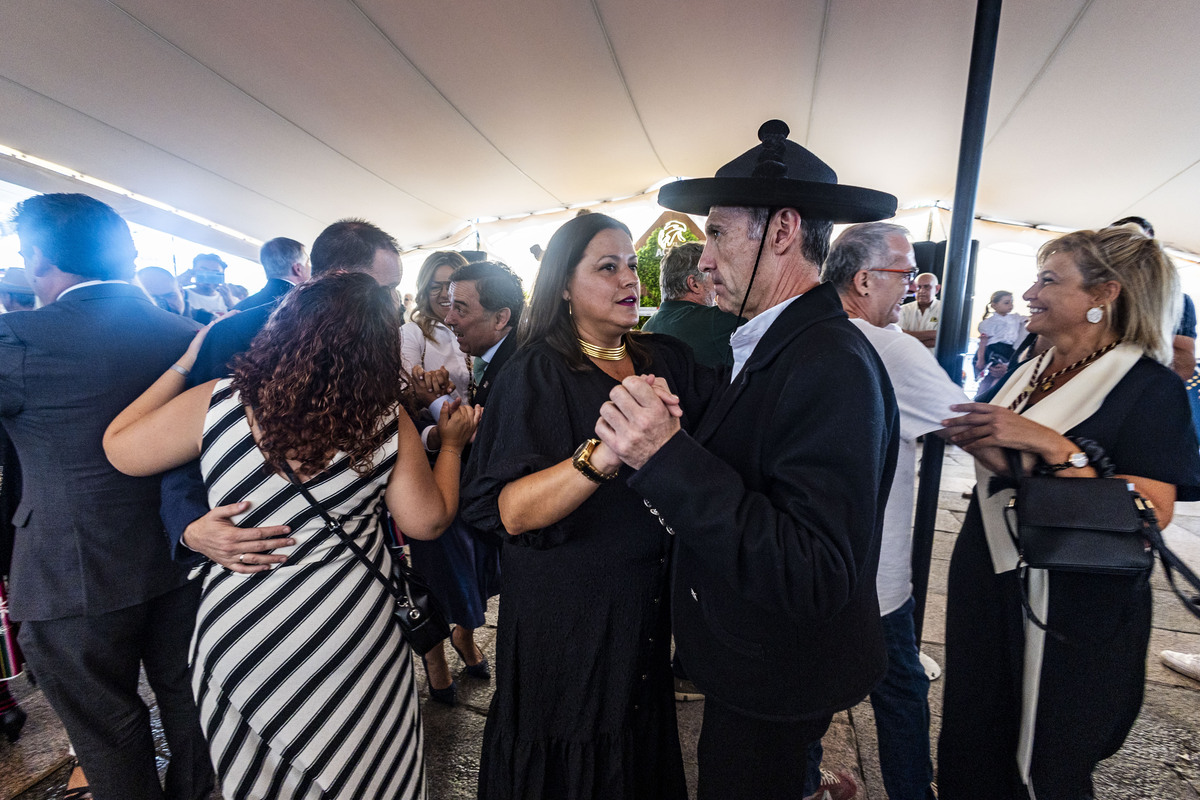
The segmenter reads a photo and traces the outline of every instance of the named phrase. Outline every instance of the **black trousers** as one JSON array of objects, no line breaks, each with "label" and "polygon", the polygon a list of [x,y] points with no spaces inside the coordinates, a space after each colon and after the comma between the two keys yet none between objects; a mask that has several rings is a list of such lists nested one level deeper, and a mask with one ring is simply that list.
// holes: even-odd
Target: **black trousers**
[{"label": "black trousers", "polygon": [[[206,800],[213,790],[213,773],[189,681],[188,652],[199,596],[199,583],[195,582],[138,605],[99,615],[22,623],[19,641],[46,697],[62,721],[96,800]],[[148,709],[137,692],[142,665],[156,697],[171,758],[166,776],[166,791],[159,782]]]},{"label": "black trousers", "polygon": [[698,800],[801,800],[803,793],[809,744],[821,739],[831,723],[832,715],[799,722],[773,722],[746,716],[708,696],[705,700],[704,716],[698,747]]}]

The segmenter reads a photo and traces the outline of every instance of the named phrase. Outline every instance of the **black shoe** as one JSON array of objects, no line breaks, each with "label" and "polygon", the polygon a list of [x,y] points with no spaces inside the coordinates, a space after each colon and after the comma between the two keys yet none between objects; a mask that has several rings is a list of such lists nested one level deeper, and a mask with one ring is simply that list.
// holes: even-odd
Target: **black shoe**
[{"label": "black shoe", "polygon": [[452,680],[451,684],[447,687],[439,689],[432,686],[429,676],[428,667],[426,659],[422,656],[422,662],[425,669],[429,694],[431,699],[435,701],[452,707],[456,705],[457,701],[457,688],[456,683]]},{"label": "black shoe", "polygon": [[10,743],[14,743],[18,741],[23,727],[27,718],[26,712],[15,704],[14,706],[0,715],[0,728],[2,728],[5,736]]},{"label": "black shoe", "polygon": [[454,643],[453,630],[449,640],[452,647],[462,660],[465,666],[465,671],[468,676],[483,680],[490,680],[492,676],[490,670],[490,666],[487,658],[481,654],[481,659],[475,664],[469,664],[463,651]]}]

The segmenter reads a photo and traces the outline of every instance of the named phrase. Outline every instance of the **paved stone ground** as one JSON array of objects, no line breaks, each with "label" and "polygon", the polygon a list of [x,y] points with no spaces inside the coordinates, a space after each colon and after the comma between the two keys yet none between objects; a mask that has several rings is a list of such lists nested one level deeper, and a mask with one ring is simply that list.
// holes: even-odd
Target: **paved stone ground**
[{"label": "paved stone ground", "polygon": [[[1164,648],[1200,653],[1200,622],[1187,614],[1156,571],[1154,625],[1148,659],[1146,698],[1140,717],[1121,751],[1101,765],[1096,774],[1096,796],[1110,800],[1200,800],[1200,684],[1163,668],[1157,654]],[[492,686],[458,674],[460,704],[452,709],[431,702],[422,691],[430,800],[466,800],[474,797],[480,743]],[[18,679],[16,689],[31,718],[16,746],[0,740],[0,800],[50,800],[62,797],[70,764],[66,739],[58,722],[39,693]],[[949,448],[945,458],[922,650],[940,662],[943,653],[946,574],[950,555],[968,503],[960,494],[974,485],[971,459],[956,448]],[[881,800],[886,797],[879,772],[873,714],[867,702],[837,716],[825,740],[825,766],[847,767],[864,783],[861,798]],[[1200,503],[1177,505],[1175,521],[1165,533],[1173,548],[1193,565],[1200,565]],[[676,704],[688,780],[694,796],[696,771],[695,752],[703,705],[702,701]],[[480,646],[494,660],[496,601],[489,610],[488,625],[477,633]],[[930,696],[934,744],[941,722],[941,681],[934,682]],[[451,664],[461,668],[461,662],[451,653]]]}]

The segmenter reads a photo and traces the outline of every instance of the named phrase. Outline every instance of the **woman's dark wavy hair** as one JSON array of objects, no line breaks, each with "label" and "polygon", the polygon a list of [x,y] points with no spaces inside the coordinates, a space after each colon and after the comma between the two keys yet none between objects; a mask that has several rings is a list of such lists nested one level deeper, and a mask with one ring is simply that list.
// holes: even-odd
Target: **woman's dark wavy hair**
[{"label": "woman's dark wavy hair", "polygon": [[402,406],[407,410],[409,378],[400,361],[400,314],[394,292],[379,286],[371,276],[357,272],[336,272],[291,290],[252,343],[250,349],[234,361],[233,388],[239,391],[243,402],[252,408],[261,435],[259,446],[271,466],[282,471],[287,459],[301,462],[299,471],[310,476],[328,467],[332,455],[339,451],[348,453],[352,470],[363,476],[373,468],[373,454],[389,439],[388,422]]},{"label": "woman's dark wavy hair", "polygon": [[[582,352],[568,302],[562,296],[592,239],[603,230],[616,229],[633,238],[629,228],[618,220],[603,214],[587,213],[576,217],[561,226],[552,236],[542,258],[527,310],[520,327],[519,340],[521,346],[543,341],[561,355],[573,370],[586,370],[593,364]],[[640,332],[630,331],[623,338],[636,370],[644,370],[650,365],[650,353],[638,340]]]}]

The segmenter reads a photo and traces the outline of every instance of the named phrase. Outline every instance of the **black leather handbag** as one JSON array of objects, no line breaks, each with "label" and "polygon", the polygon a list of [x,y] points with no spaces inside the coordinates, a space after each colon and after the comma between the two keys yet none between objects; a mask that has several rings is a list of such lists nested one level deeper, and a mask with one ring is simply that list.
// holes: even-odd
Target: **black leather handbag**
[{"label": "black leather handbag", "polygon": [[[1110,476],[1115,470],[1107,464],[1099,478],[1065,478],[1024,475],[1019,452],[1008,450],[1007,457],[1011,474],[1017,478],[1016,494],[1005,509],[1005,521],[1021,558],[1021,566],[1048,570],[1123,575],[1149,574],[1157,551],[1168,584],[1193,615],[1200,617],[1200,607],[1177,587],[1175,575],[1179,575],[1196,591],[1200,591],[1200,578],[1165,544],[1152,503],[1135,491],[1132,485]],[[1038,627],[1045,628],[1022,598],[1027,614]]]},{"label": "black leather handbag", "polygon": [[450,628],[444,612],[428,586],[408,564],[401,553],[391,552],[392,578],[387,577],[362,548],[345,531],[341,524],[332,518],[324,508],[307,490],[288,465],[286,471],[288,477],[313,508],[317,510],[326,524],[325,529],[337,535],[366,567],[385,587],[395,602],[393,613],[403,637],[417,654],[423,656],[450,636]]}]

